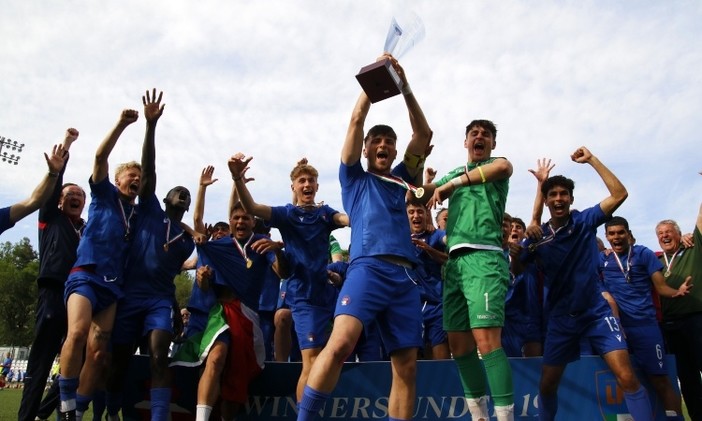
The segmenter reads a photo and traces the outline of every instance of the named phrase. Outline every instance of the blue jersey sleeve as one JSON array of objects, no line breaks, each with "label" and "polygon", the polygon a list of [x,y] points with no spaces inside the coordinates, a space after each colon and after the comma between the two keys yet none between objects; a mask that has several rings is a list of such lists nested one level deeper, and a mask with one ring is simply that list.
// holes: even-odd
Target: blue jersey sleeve
[{"label": "blue jersey sleeve", "polygon": [[656,272],[663,271],[664,267],[663,265],[653,251],[647,248],[642,246],[641,255],[642,262],[645,266],[647,270],[648,275],[651,276]]},{"label": "blue jersey sleeve", "polygon": [[338,261],[340,262],[334,262],[327,265],[327,270],[337,273],[341,276],[342,279],[345,279],[347,270],[350,263],[342,261]]},{"label": "blue jersey sleeve", "polygon": [[605,222],[608,217],[602,210],[599,204],[597,205],[586,209],[581,212],[575,211],[572,212],[572,215],[575,215],[578,221],[583,223],[585,227],[590,227],[594,229],[601,225]]},{"label": "blue jersey sleeve", "polygon": [[0,209],[0,233],[1,233],[14,226],[14,225],[15,224],[10,221],[10,211],[11,207],[8,207]]},{"label": "blue jersey sleeve", "polygon": [[358,162],[352,165],[348,166],[342,162],[340,163],[339,176],[340,183],[342,187],[347,187],[351,185],[355,180],[362,176],[365,172],[359,160]]},{"label": "blue jersey sleeve", "polygon": [[110,182],[109,177],[105,177],[104,179],[96,183],[93,183],[92,180],[93,179],[89,180],[89,184],[92,196],[101,198],[105,199],[109,199],[116,194],[116,187]]},{"label": "blue jersey sleeve", "polygon": [[287,217],[288,211],[286,206],[276,206],[271,208],[271,218],[266,222],[270,227],[279,228],[287,222]]}]

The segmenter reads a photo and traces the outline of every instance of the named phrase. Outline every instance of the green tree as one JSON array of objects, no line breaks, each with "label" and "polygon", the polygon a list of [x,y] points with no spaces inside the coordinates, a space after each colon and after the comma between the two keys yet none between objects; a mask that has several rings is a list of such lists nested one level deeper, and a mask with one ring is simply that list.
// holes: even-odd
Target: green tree
[{"label": "green tree", "polygon": [[194,277],[189,272],[185,271],[186,272],[182,272],[175,277],[174,281],[176,288],[176,299],[180,309],[186,306],[192,291],[192,286],[194,281]]},{"label": "green tree", "polygon": [[39,270],[38,254],[33,248],[28,238],[24,238],[15,244],[7,242],[0,245],[0,343],[4,344],[27,345],[31,343],[33,336],[35,313],[35,304],[37,293],[36,280]]},{"label": "green tree", "polygon": [[15,244],[8,242],[3,243],[0,247],[0,260],[8,262],[19,269],[23,269],[31,263],[38,260],[38,253],[33,248],[28,238],[25,237]]}]

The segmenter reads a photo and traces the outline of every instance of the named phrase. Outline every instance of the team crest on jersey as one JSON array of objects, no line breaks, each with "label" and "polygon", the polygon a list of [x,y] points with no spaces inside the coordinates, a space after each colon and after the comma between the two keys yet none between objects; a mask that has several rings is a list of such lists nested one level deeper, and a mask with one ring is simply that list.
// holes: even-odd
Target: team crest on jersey
[{"label": "team crest on jersey", "polygon": [[351,299],[348,295],[343,297],[342,297],[341,301],[341,305],[344,306],[350,304],[351,300]]}]

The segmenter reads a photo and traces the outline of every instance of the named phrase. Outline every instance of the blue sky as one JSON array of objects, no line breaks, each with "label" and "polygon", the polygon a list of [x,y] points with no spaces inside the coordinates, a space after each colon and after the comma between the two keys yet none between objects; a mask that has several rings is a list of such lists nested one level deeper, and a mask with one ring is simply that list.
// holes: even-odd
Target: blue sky
[{"label": "blue sky", "polygon": [[[702,3],[693,1],[640,2],[606,1],[355,1],[351,2],[295,1],[202,1],[42,2],[31,0],[4,4],[0,21],[0,135],[25,143],[19,166],[0,165],[0,205],[6,206],[26,197],[45,172],[42,153],[61,140],[67,126],[80,131],[65,178],[86,187],[96,148],[123,108],[141,109],[141,94],[152,87],[163,90],[166,109],[157,129],[158,195],[163,196],[172,186],[183,185],[195,192],[201,168],[212,163],[220,180],[207,191],[206,221],[225,220],[230,183],[225,160],[237,151],[254,157],[249,174],[257,180],[249,187],[258,202],[277,206],[290,201],[289,170],[304,156],[321,172],[318,199],[342,210],[337,173],[341,146],[359,87],[353,75],[380,54],[391,17],[412,10],[420,16],[426,28],[426,38],[400,61],[434,131],[434,152],[427,162],[442,175],[466,160],[462,142],[466,123],[479,117],[498,123],[496,156],[506,156],[514,165],[507,211],[528,220],[536,184],[528,171],[540,157],[551,157],[557,165],[553,172],[576,180],[575,207],[585,208],[601,201],[608,193],[592,168],[570,162],[569,153],[584,144],[619,176],[630,192],[629,198],[617,213],[628,218],[639,243],[658,250],[653,227],[661,218],[677,219],[684,231],[692,231],[702,192],[700,153],[702,69]],[[404,103],[398,96],[372,106],[367,123],[393,125],[403,149],[411,134]],[[121,162],[139,158],[144,128],[143,117],[123,134],[110,159],[112,170]],[[36,214],[0,236],[0,241],[17,241],[26,235],[36,246]],[[351,234],[347,228],[337,236],[346,247]]]}]

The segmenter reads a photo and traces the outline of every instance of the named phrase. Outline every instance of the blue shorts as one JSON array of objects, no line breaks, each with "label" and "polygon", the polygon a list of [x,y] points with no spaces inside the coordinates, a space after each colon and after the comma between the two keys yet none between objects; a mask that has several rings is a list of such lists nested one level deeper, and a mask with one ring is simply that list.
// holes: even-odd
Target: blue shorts
[{"label": "blue shorts", "polygon": [[335,315],[350,315],[360,320],[365,327],[376,321],[384,345],[388,354],[400,349],[422,347],[422,316],[419,289],[416,284],[414,270],[373,257],[362,257],[354,260],[348,268],[346,279],[337,299]]},{"label": "blue shorts", "polygon": [[334,303],[332,301],[328,307],[317,306],[299,301],[291,308],[292,317],[294,324],[294,328],[301,350],[315,348],[322,348],[327,343],[331,329],[334,312],[333,307]]},{"label": "blue shorts", "polygon": [[286,279],[281,282],[280,292],[279,293],[277,305],[277,309],[283,308],[288,309],[290,308],[289,304],[286,299],[287,289],[287,284],[288,280]]},{"label": "blue shorts", "polygon": [[501,338],[502,346],[508,357],[523,357],[523,348],[526,343],[542,343],[540,325],[533,323],[522,323],[511,321],[508,319],[502,329]]},{"label": "blue shorts", "polygon": [[600,355],[616,350],[627,350],[627,344],[617,318],[615,318],[603,297],[602,301],[603,305],[597,305],[595,309],[574,315],[550,316],[548,320],[543,359],[543,364],[556,366],[565,365],[580,358],[581,338],[587,339],[595,351]]},{"label": "blue shorts", "polygon": [[380,361],[389,360],[385,354],[384,347],[378,331],[377,324],[373,323],[365,328],[364,328],[363,333],[359,339],[353,351],[346,361],[349,362],[363,362]]},{"label": "blue shorts", "polygon": [[432,347],[443,343],[447,342],[447,334],[443,327],[443,307],[441,303],[435,303],[425,302],[422,309],[423,321],[423,330],[422,332],[425,343],[429,343]]},{"label": "blue shorts", "polygon": [[189,309],[190,313],[190,317],[187,326],[185,327],[184,336],[188,338],[197,333],[203,332],[207,324],[209,314],[195,309]]},{"label": "blue shorts", "polygon": [[625,328],[626,336],[632,361],[647,375],[667,375],[668,371],[665,362],[665,347],[661,331],[658,325],[657,321],[651,321],[651,324],[640,326],[629,326]]},{"label": "blue shorts", "polygon": [[113,343],[118,344],[124,344],[133,343],[153,330],[161,330],[173,334],[173,303],[171,299],[161,297],[145,298],[136,298],[130,297],[119,301],[112,336]]},{"label": "blue shorts", "polygon": [[217,342],[221,342],[227,345],[227,347],[231,347],[231,335],[228,329],[218,335],[215,341]]},{"label": "blue shorts", "polygon": [[93,315],[97,314],[114,304],[119,299],[119,295],[115,293],[113,289],[104,286],[98,275],[82,271],[72,272],[65,284],[64,293],[64,302],[67,303],[70,295],[75,293],[84,297],[90,301]]}]

